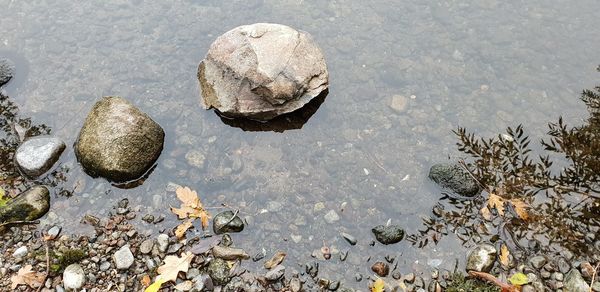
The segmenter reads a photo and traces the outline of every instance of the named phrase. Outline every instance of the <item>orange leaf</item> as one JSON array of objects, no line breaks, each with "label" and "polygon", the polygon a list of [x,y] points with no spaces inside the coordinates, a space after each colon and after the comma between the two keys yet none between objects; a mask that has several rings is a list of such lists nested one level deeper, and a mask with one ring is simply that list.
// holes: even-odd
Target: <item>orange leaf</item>
[{"label": "orange leaf", "polygon": [[490,209],[495,208],[500,216],[504,216],[504,206],[505,200],[501,197],[492,193],[489,193],[487,204]]},{"label": "orange leaf", "polygon": [[151,283],[151,279],[148,275],[144,275],[140,281],[143,287],[148,287]]},{"label": "orange leaf", "polygon": [[481,209],[480,211],[482,215],[485,220],[490,221],[492,220],[492,216],[490,211],[487,205],[482,208]]},{"label": "orange leaf", "polygon": [[506,245],[502,243],[499,257],[500,261],[500,262],[504,267],[508,267],[510,262],[509,255],[510,257],[510,253]]},{"label": "orange leaf", "polygon": [[194,208],[202,207],[199,200],[197,192],[192,190],[188,187],[177,187],[176,192],[177,197],[181,202],[182,200],[182,205],[185,205]]},{"label": "orange leaf", "polygon": [[177,238],[180,239],[184,237],[187,230],[191,227],[192,227],[192,220],[186,220],[181,224],[177,226],[175,231],[174,232]]},{"label": "orange leaf", "polygon": [[529,213],[528,211],[529,205],[522,201],[518,199],[513,199],[509,202],[513,205],[514,209],[520,219],[524,220],[528,220],[529,218]]}]

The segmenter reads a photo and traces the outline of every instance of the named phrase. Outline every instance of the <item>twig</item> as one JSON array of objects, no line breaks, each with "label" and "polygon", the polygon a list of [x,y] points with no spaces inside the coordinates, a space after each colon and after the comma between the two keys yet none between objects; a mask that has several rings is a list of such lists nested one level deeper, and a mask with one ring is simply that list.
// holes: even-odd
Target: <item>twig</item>
[{"label": "twig", "polygon": [[503,292],[519,292],[520,290],[514,286],[503,282],[501,281],[497,278],[490,274],[482,272],[470,271],[469,270],[469,275],[492,283],[493,284],[499,287],[500,287]]},{"label": "twig", "polygon": [[46,279],[48,278],[50,265],[49,262],[49,247],[47,242],[44,238],[43,241],[45,246],[46,258],[46,272],[44,277],[41,283],[40,287],[38,287],[37,292],[40,292],[41,290],[45,285]]},{"label": "twig", "polygon": [[598,269],[600,266],[600,262],[599,262],[594,269],[594,273],[593,273],[591,281],[590,286],[589,292],[592,292],[592,288],[594,284],[595,280],[595,277],[598,271]]}]

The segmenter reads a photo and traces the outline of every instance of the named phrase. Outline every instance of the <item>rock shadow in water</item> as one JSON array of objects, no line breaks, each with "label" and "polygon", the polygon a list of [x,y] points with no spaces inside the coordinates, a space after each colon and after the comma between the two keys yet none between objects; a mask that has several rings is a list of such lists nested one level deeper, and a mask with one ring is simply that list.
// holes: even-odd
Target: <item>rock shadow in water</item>
[{"label": "rock shadow in water", "polygon": [[215,112],[225,124],[230,125],[228,126],[239,128],[245,131],[270,131],[282,133],[287,130],[301,129],[303,126],[318,109],[325,100],[329,90],[324,90],[324,91],[301,108],[290,113],[284,114],[265,122],[242,118],[233,118],[225,116],[215,109]]}]

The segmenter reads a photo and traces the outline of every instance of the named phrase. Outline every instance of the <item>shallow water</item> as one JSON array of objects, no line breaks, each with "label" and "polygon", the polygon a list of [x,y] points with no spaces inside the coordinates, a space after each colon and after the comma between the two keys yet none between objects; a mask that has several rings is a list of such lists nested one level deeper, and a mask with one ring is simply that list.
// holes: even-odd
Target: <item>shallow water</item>
[{"label": "shallow water", "polygon": [[[400,271],[429,270],[428,264],[451,268],[455,259],[462,261],[466,250],[452,235],[444,237],[438,245],[417,249],[406,241],[390,246],[371,247],[371,227],[391,221],[414,234],[440,197],[440,190],[426,179],[430,165],[457,156],[453,131],[459,124],[487,137],[503,131],[504,127],[524,123],[531,137],[542,137],[547,123],[561,116],[574,125],[586,116],[585,106],[577,100],[580,91],[596,83],[595,67],[600,63],[600,21],[594,13],[600,9],[599,1],[583,0],[565,7],[564,1],[480,1],[476,4],[457,1],[380,1],[370,4],[360,1],[152,1],[89,1],[77,5],[69,1],[24,1],[0,0],[0,56],[7,56],[17,63],[18,76],[5,88],[25,116],[51,127],[54,134],[72,145],[86,115],[95,101],[106,94],[126,97],[160,123],[166,132],[166,146],[155,170],[141,186],[127,190],[115,188],[101,179],[90,179],[77,164],[70,146],[61,161],[69,169],[66,187],[77,189],[71,198],[56,196],[44,224],[62,224],[69,233],[90,231],[78,223],[83,214],[106,215],[120,198],[128,198],[133,206],[139,206],[138,225],[149,234],[174,227],[177,221],[167,208],[178,204],[172,190],[172,184],[188,185],[199,192],[204,205],[218,207],[223,203],[238,209],[249,223],[245,231],[234,236],[235,243],[254,254],[264,247],[269,256],[278,250],[288,251],[287,268],[312,260],[311,253],[325,244],[351,251],[347,261],[341,263],[337,257],[321,265],[322,277],[351,280],[356,272],[370,275],[368,259],[381,261],[386,254],[398,255]],[[331,83],[327,99],[301,129],[278,132],[248,132],[226,125],[216,114],[201,108],[196,69],[213,39],[235,26],[257,22],[278,22],[310,32],[325,52]],[[140,220],[145,213],[165,215],[165,222],[152,226]],[[389,107],[393,95],[406,96],[407,106],[400,112]],[[359,238],[359,245],[351,247],[338,235],[342,230]],[[331,209],[336,211],[341,220],[328,224],[323,218]],[[201,166],[188,162],[195,157],[199,162],[205,158]]]}]

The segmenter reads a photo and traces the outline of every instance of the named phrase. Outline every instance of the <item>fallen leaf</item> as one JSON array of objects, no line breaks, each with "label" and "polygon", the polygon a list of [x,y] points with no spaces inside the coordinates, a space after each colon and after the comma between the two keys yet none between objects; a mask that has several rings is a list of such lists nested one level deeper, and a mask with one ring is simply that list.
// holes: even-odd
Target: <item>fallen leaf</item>
[{"label": "fallen leaf", "polygon": [[511,284],[520,286],[524,285],[528,283],[528,279],[526,275],[522,273],[515,273],[515,274],[511,276],[508,280]]},{"label": "fallen leaf", "polygon": [[504,206],[505,200],[501,197],[492,193],[490,193],[488,198],[487,205],[490,209],[495,208],[500,216],[504,216]]},{"label": "fallen leaf", "polygon": [[491,221],[492,219],[491,213],[487,205],[485,205],[480,211],[484,219],[488,221]]},{"label": "fallen leaf", "polygon": [[143,287],[147,287],[150,286],[151,282],[151,278],[147,275],[144,275],[140,281]]},{"label": "fallen leaf", "polygon": [[0,189],[0,207],[1,207],[5,206],[8,200],[5,196],[6,195],[4,190],[1,186]]},{"label": "fallen leaf", "polygon": [[24,284],[32,288],[36,288],[41,286],[43,281],[45,277],[44,274],[33,271],[31,265],[27,265],[18,270],[17,275],[11,276],[11,283],[12,281],[11,287],[14,291],[18,285]]},{"label": "fallen leaf", "polygon": [[181,224],[177,226],[174,232],[177,238],[180,239],[184,237],[186,232],[189,228],[193,226],[192,221],[193,220],[186,220]]},{"label": "fallen leaf", "polygon": [[194,254],[202,254],[207,252],[220,243],[222,239],[222,236],[211,236],[213,237],[206,238],[201,240],[190,249],[190,251]]},{"label": "fallen leaf", "polygon": [[529,213],[528,211],[529,205],[522,201],[518,199],[511,199],[510,202],[514,208],[514,209],[520,219],[524,220],[528,220],[529,218]]},{"label": "fallen leaf", "polygon": [[373,283],[371,288],[371,292],[383,292],[384,290],[385,283],[384,282],[381,278],[377,278],[375,282]]},{"label": "fallen leaf", "polygon": [[145,292],[157,292],[159,291],[161,286],[165,281],[160,275],[156,278],[156,281],[147,287],[144,291]]},{"label": "fallen leaf", "polygon": [[188,187],[177,187],[176,192],[177,197],[181,202],[181,206],[178,208],[171,207],[171,211],[178,216],[179,219],[183,219],[188,218],[192,219],[195,218],[200,218],[202,227],[204,229],[208,227],[210,216],[208,212],[204,208],[198,196],[197,192],[192,190]]},{"label": "fallen leaf", "polygon": [[278,265],[285,259],[286,255],[286,253],[281,251],[278,251],[273,257],[266,262],[265,262],[264,266],[266,269],[270,269]]},{"label": "fallen leaf", "polygon": [[194,257],[194,255],[190,252],[184,252],[181,257],[173,256],[167,256],[164,260],[164,265],[158,267],[157,272],[161,275],[161,279],[165,282],[172,281],[176,281],[179,272],[187,272],[189,268],[189,265]]},{"label": "fallen leaf", "polygon": [[504,267],[508,267],[510,262],[509,258],[510,254],[508,249],[506,245],[502,243],[499,258],[500,262]]}]

